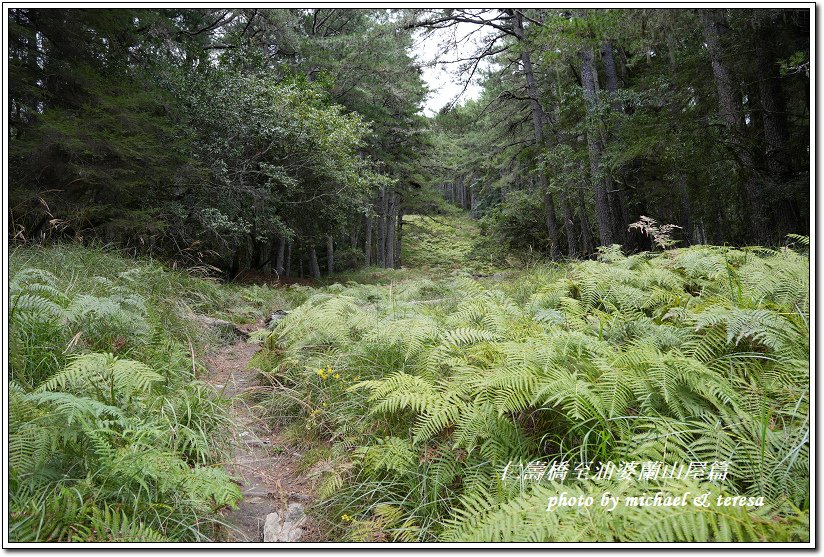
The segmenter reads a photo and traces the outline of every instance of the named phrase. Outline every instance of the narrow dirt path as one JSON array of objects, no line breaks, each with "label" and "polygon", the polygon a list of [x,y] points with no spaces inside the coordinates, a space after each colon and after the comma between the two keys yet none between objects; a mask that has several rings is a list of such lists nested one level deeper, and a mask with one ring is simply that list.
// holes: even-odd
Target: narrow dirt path
[{"label": "narrow dirt path", "polygon": [[[227,516],[227,522],[232,526],[227,541],[236,542],[264,542],[264,524],[268,514],[276,512],[284,515],[288,506],[298,503],[306,508],[313,501],[312,482],[298,471],[302,454],[283,440],[281,436],[259,417],[254,408],[251,395],[256,389],[256,371],[247,366],[258,347],[240,338],[233,343],[222,347],[204,359],[209,373],[203,379],[232,400],[232,412],[237,428],[233,436],[233,459],[226,467],[229,473],[240,480],[244,497],[238,507]],[[322,541],[318,524],[308,516],[301,527],[303,531],[299,542]],[[263,323],[239,328],[248,331],[263,327]]]}]

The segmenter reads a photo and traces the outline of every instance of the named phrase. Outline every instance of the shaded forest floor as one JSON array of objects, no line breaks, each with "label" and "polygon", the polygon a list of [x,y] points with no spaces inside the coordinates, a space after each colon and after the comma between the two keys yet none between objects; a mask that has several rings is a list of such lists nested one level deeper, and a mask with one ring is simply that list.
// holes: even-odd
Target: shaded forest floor
[{"label": "shaded forest floor", "polygon": [[474,241],[480,232],[477,223],[464,214],[431,217],[422,215],[408,215],[404,217],[404,235],[402,249],[402,258],[403,266],[425,272],[440,272],[471,268],[479,263],[471,258]]},{"label": "shaded forest floor", "polygon": [[503,269],[492,262],[491,258],[477,249],[477,241],[482,233],[476,221],[471,219],[467,213],[457,210],[449,214],[432,216],[411,214],[403,217],[403,233],[401,251],[401,269],[385,269],[378,267],[372,267],[339,273],[332,277],[325,277],[315,284],[324,286],[335,283],[355,282],[365,284],[382,284],[422,278],[436,279],[460,273],[468,273],[474,275],[490,275]]}]

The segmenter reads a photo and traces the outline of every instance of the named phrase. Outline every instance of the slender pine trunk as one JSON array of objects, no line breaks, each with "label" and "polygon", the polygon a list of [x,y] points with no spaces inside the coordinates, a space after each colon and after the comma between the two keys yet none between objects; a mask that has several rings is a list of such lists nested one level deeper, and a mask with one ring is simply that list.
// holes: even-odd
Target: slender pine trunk
[{"label": "slender pine trunk", "polygon": [[309,252],[310,260],[310,271],[313,278],[317,280],[321,278],[321,274],[318,262],[317,256],[316,249],[313,244],[310,248],[310,254]]},{"label": "slender pine trunk", "polygon": [[595,198],[596,215],[599,233],[600,246],[608,246],[614,243],[613,232],[608,198],[603,176],[601,176],[601,158],[602,148],[600,127],[597,114],[598,110],[598,93],[599,89],[592,50],[587,47],[581,51],[582,68],[581,77],[584,95],[586,101],[588,125],[587,134],[587,140],[590,163],[590,177]]},{"label": "slender pine trunk", "polygon": [[573,213],[567,196],[563,196],[563,212],[564,226],[567,243],[567,255],[571,258],[578,258],[578,251],[576,239],[576,234],[574,228]]},{"label": "slender pine trunk", "polygon": [[384,263],[384,267],[389,268],[394,267],[394,256],[395,240],[396,196],[393,190],[388,195],[388,200],[387,213],[385,221],[386,233],[385,248]]},{"label": "slender pine trunk", "polygon": [[[688,186],[688,178],[685,172],[680,171],[676,177],[676,185],[675,190],[679,198],[680,206],[680,225],[682,228],[682,240],[684,246],[688,246],[693,242],[692,219],[692,206],[689,195]],[[670,32],[667,37],[670,71],[670,89],[673,99],[670,103],[670,112],[674,122],[677,118],[680,108],[675,101],[677,69],[676,49],[675,36]]]},{"label": "slender pine trunk", "polygon": [[399,203],[397,213],[397,229],[395,247],[395,268],[400,268],[402,265],[401,252],[403,228],[403,220],[404,210],[403,206]]},{"label": "slender pine trunk", "polygon": [[703,9],[699,11],[704,28],[704,36],[708,49],[719,101],[719,115],[727,130],[731,148],[737,159],[742,180],[744,214],[747,221],[748,232],[751,239],[758,243],[765,243],[768,237],[767,222],[760,186],[754,173],[754,161],[744,139],[744,127],[741,113],[742,103],[735,93],[732,72],[725,58],[723,38],[727,31],[726,14],[721,9]]},{"label": "slender pine trunk", "polygon": [[577,194],[579,218],[581,229],[581,255],[586,256],[594,252],[594,245],[591,230],[591,226],[588,219],[586,201],[583,188],[579,187],[577,190]]},{"label": "slender pine trunk", "polygon": [[777,62],[771,48],[772,41],[769,29],[764,27],[755,39],[759,76],[758,85],[760,102],[763,113],[764,151],[766,159],[770,198],[775,200],[773,207],[775,236],[773,239],[780,242],[788,233],[805,231],[799,225],[800,217],[796,201],[789,195],[781,191],[792,175],[791,164],[787,146],[789,137],[784,96]]},{"label": "slender pine trunk", "polygon": [[[527,91],[529,97],[536,143],[539,150],[544,149],[546,145],[543,132],[543,124],[546,118],[539,100],[538,88],[535,78],[529,49],[523,47],[525,36],[523,24],[523,16],[520,10],[514,9],[509,11],[513,18],[513,29],[522,46],[520,55],[527,85]],[[550,246],[550,258],[559,260],[560,254],[557,223],[554,204],[548,185],[545,172],[539,170],[537,174],[546,214],[546,223]]]},{"label": "slender pine trunk", "polygon": [[275,266],[275,270],[278,275],[285,274],[285,269],[284,262],[286,247],[287,242],[285,237],[281,236],[278,241],[278,243]]},{"label": "slender pine trunk", "polygon": [[291,273],[292,249],[292,241],[288,241],[286,247],[286,259],[284,271],[284,276],[289,277]]},{"label": "slender pine trunk", "polygon": [[334,241],[332,235],[327,235],[327,275],[331,277],[334,273]]},{"label": "slender pine trunk", "polygon": [[370,266],[372,261],[371,259],[372,253],[372,235],[373,217],[369,214],[366,215],[365,244],[364,250],[365,262],[365,266]]},{"label": "slender pine trunk", "polygon": [[378,225],[377,230],[376,262],[379,267],[385,267],[385,257],[386,219],[386,215],[387,199],[385,187],[381,186],[380,195],[378,206],[378,212],[376,216]]},{"label": "slender pine trunk", "polygon": [[[614,241],[625,245],[627,238],[628,219],[626,208],[628,203],[625,186],[616,184],[612,177],[606,176],[605,181],[609,201]],[[618,96],[618,80],[612,42],[608,40],[603,43],[601,51],[605,74],[605,84],[609,99],[611,110],[616,113],[623,113],[623,108]],[[604,141],[610,137],[606,135]]]}]

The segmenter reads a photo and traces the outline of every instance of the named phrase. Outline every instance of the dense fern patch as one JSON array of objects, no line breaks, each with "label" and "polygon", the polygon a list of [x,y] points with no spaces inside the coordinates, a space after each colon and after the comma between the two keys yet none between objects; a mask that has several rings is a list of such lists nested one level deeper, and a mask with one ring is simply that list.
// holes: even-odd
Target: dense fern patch
[{"label": "dense fern patch", "polygon": [[[413,280],[385,286],[346,284],[306,292],[308,299],[266,335],[257,362],[275,385],[266,404],[272,417],[289,423],[305,437],[334,440],[320,473],[323,516],[332,517],[335,535],[349,540],[456,541],[709,541],[806,540],[809,536],[809,258],[794,251],[699,246],[656,254],[644,253],[626,257],[616,249],[603,250],[598,260],[532,269],[508,280],[483,282],[460,276],[447,281]],[[725,462],[730,469],[721,482],[699,477],[639,480],[635,477],[596,476],[582,483],[573,473],[561,481],[512,480],[501,473],[536,461],[593,463]],[[564,491],[570,496],[610,494],[623,498],[655,492],[705,494],[712,500],[734,496],[763,497],[762,506],[656,507],[623,504],[610,513],[598,508],[563,507],[547,512],[547,499]]]},{"label": "dense fern patch", "polygon": [[157,263],[131,261],[106,251],[67,247],[21,249],[12,254],[10,276],[9,466],[10,541],[198,541],[218,538],[221,527],[221,511],[240,500],[240,490],[222,468],[231,424],[226,403],[211,387],[197,380],[198,364],[195,356],[207,341],[218,342],[188,317],[192,312],[217,313],[236,292],[218,288],[218,284],[167,270]]}]

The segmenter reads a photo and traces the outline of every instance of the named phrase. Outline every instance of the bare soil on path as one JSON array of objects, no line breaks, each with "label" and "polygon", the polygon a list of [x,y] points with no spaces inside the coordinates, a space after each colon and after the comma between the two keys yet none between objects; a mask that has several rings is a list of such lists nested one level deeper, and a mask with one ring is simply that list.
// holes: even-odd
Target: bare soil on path
[{"label": "bare soil on path", "polygon": [[[208,373],[203,379],[232,401],[231,411],[237,429],[233,433],[232,461],[226,464],[227,471],[240,481],[243,497],[238,507],[225,517],[230,526],[226,542],[262,542],[264,525],[267,515],[274,512],[285,513],[288,504],[299,503],[307,508],[313,501],[313,482],[300,470],[301,453],[260,417],[254,405],[254,394],[262,388],[257,385],[258,371],[249,367],[250,360],[259,347],[250,343],[240,337],[231,344],[223,346],[205,358]],[[313,542],[324,541],[318,524],[308,515],[299,542]],[[239,328],[247,332],[264,327],[263,322]]]}]

